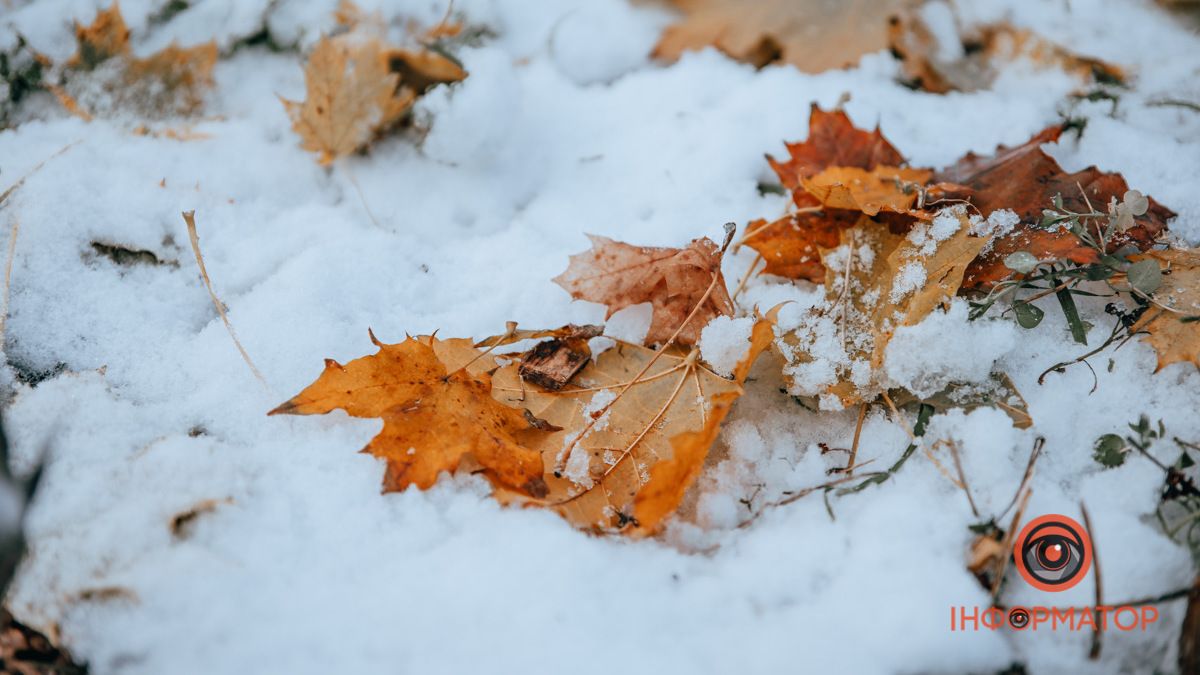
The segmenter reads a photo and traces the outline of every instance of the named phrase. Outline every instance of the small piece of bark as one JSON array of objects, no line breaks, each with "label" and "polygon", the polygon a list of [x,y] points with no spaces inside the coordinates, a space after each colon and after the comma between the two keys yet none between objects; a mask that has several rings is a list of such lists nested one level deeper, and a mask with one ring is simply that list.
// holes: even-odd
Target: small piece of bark
[{"label": "small piece of bark", "polygon": [[1200,672],[1200,577],[1198,577],[1189,595],[1187,611],[1181,629],[1179,648],[1179,659],[1180,673],[1195,673]]},{"label": "small piece of bark", "polygon": [[586,349],[580,349],[578,340],[553,339],[538,344],[524,355],[519,370],[519,375],[523,380],[531,382],[547,389],[557,391],[567,384],[573,377],[585,367],[591,355]]}]

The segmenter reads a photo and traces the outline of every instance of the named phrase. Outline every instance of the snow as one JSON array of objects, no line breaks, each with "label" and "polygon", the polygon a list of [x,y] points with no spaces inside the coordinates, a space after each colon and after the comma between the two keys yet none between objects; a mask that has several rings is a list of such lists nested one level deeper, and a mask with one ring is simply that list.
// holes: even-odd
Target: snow
[{"label": "snow", "polygon": [[[947,608],[987,604],[987,594],[964,567],[974,517],[963,494],[937,469],[953,439],[983,518],[1003,510],[1021,478],[1036,434],[1046,437],[1028,513],[1091,513],[1108,601],[1158,594],[1186,586],[1196,573],[1187,551],[1161,534],[1153,518],[1162,472],[1141,457],[1104,471],[1091,458],[1091,442],[1146,414],[1180,438],[1200,441],[1200,373],[1187,363],[1155,372],[1156,354],[1138,340],[1093,359],[1094,373],[1081,365],[1036,381],[1046,366],[1081,354],[1051,296],[1042,325],[1027,332],[995,318],[963,325],[961,303],[895,335],[887,377],[926,390],[951,377],[977,382],[993,369],[1007,372],[1028,402],[1036,428],[1020,431],[997,409],[935,414],[921,447],[891,480],[850,496],[816,493],[741,524],[786,493],[821,484],[846,460],[859,410],[812,412],[785,394],[780,360],[769,353],[754,368],[691,502],[661,540],[633,542],[584,536],[549,511],[500,507],[477,477],[446,478],[430,491],[379,495],[382,464],[358,451],[381,425],[340,414],[292,419],[264,414],[317,376],[326,357],[343,362],[371,351],[368,326],[385,342],[437,330],[444,336],[494,336],[509,319],[529,328],[603,322],[604,307],[575,301],[550,281],[593,233],[638,244],[670,247],[785,210],[787,199],[755,190],[771,173],[761,157],[805,136],[810,101],[830,108],[848,91],[847,113],[858,126],[881,129],[914,166],[946,166],[964,153],[1020,143],[1066,114],[1089,117],[1086,132],[1045,147],[1069,172],[1093,163],[1181,214],[1171,229],[1191,245],[1200,237],[1200,114],[1153,103],[1164,98],[1199,99],[1200,38],[1149,0],[957,2],[965,21],[1009,19],[1080,51],[1130,67],[1136,79],[1118,104],[1070,100],[1073,79],[1018,62],[987,91],[937,96],[896,85],[897,64],[885,51],[864,57],[857,68],[811,76],[777,66],[758,71],[707,50],[661,66],[645,56],[670,15],[660,8],[614,0],[459,0],[455,9],[495,35],[460,53],[471,77],[420,102],[419,128],[379,141],[368,154],[321,169],[299,146],[277,97],[303,97],[300,47],[332,27],[333,0],[204,0],[162,22],[163,0],[121,2],[140,56],[176,39],[185,46],[216,39],[223,52],[206,115],[190,127],[207,138],[187,142],[129,134],[137,119],[73,120],[44,95],[22,104],[15,129],[0,132],[0,190],[71,142],[0,209],[1,251],[19,222],[3,367],[4,419],[19,472],[48,461],[27,526],[32,550],[8,599],[18,618],[58,634],[97,673],[515,672],[566,662],[577,672],[995,672],[1021,662],[1029,673],[1171,671],[1183,605],[1167,602],[1151,631],[1107,634],[1100,662],[1087,661],[1089,633],[950,633]],[[97,0],[0,3],[0,50],[12,49],[18,33],[55,61],[73,52],[72,21],[90,22]],[[783,303],[780,325],[794,328],[825,293],[815,286],[756,276],[738,297],[743,310]],[[866,471],[890,467],[910,441],[903,426],[874,406],[863,422],[857,460]],[[199,280],[179,212],[194,209],[209,272],[245,347],[268,381],[259,384],[240,358]],[[381,0],[359,4],[390,19],[434,25],[446,11],[441,0]],[[1013,577],[1004,593],[1010,604],[1088,604],[1092,580],[1050,599]],[[149,251],[165,264],[124,266],[94,252],[94,240]],[[740,317],[713,328],[704,357],[725,364]],[[643,305],[617,314],[621,337],[645,335],[650,313]],[[177,538],[170,519],[210,500],[217,505]],[[1101,299],[1079,303],[1096,336],[1110,325]],[[740,279],[755,256],[743,249],[726,258],[726,279]],[[1165,441],[1152,450],[1172,462],[1177,448]],[[266,26],[274,46],[246,43]],[[812,387],[834,376],[812,367]]]},{"label": "snow", "polygon": [[749,342],[755,319],[751,317],[737,318],[718,316],[703,328],[699,345],[702,357],[715,372],[723,376],[730,377],[738,364],[745,356],[749,349]]},{"label": "snow", "polygon": [[917,325],[899,327],[887,345],[884,366],[886,374],[894,386],[902,387],[920,397],[930,397],[953,382],[975,384],[987,381],[995,361],[1012,350],[1017,342],[1019,330],[1011,320],[986,318],[968,322],[968,302],[956,297],[948,311],[937,310]]}]

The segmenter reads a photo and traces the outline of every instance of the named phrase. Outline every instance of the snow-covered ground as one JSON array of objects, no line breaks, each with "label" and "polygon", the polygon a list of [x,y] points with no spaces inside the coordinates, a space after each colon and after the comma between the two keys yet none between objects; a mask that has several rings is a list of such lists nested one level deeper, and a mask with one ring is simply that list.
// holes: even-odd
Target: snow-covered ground
[{"label": "snow-covered ground", "polygon": [[[149,25],[164,0],[123,0],[138,52],[217,39],[224,52],[197,141],[132,135],[132,120],[80,121],[43,96],[24,105],[19,126],[0,133],[0,190],[67,144],[76,144],[33,176],[0,209],[1,251],[19,223],[4,349],[5,422],[23,471],[44,455],[49,463],[28,524],[31,553],[8,599],[19,619],[56,633],[95,673],[686,672],[995,672],[1021,662],[1030,673],[1171,671],[1183,603],[1165,603],[1151,631],[1105,634],[1102,659],[1088,661],[1089,632],[950,632],[949,606],[988,604],[988,596],[964,566],[974,518],[965,497],[921,451],[884,485],[823,502],[819,493],[736,526],[785,491],[815,485],[845,459],[815,445],[850,446],[856,411],[812,414],[782,394],[779,362],[765,358],[732,413],[693,507],[658,540],[636,542],[583,535],[552,512],[500,508],[479,479],[446,478],[431,491],[379,495],[382,463],[357,451],[381,425],[339,414],[305,419],[264,414],[314,379],[325,357],[344,361],[372,351],[366,329],[393,343],[408,333],[482,337],[501,331],[507,319],[532,327],[601,321],[604,307],[574,301],[550,281],[594,233],[634,243],[672,246],[785,210],[785,197],[759,194],[756,184],[772,177],[763,156],[806,136],[810,102],[829,108],[848,93],[847,113],[862,128],[876,125],[917,166],[944,166],[966,152],[1022,142],[1069,111],[1090,118],[1084,135],[1046,148],[1069,171],[1096,163],[1180,214],[1170,228],[1190,244],[1200,244],[1200,113],[1147,104],[1161,98],[1200,100],[1200,37],[1149,1],[1045,0],[960,2],[965,16],[1009,18],[1076,50],[1130,67],[1135,79],[1118,104],[1069,101],[1076,80],[1016,63],[987,91],[932,96],[897,85],[898,64],[886,51],[864,57],[857,68],[808,76],[786,66],[754,70],[708,50],[664,66],[646,56],[672,15],[660,7],[617,0],[458,0],[456,10],[495,35],[460,54],[471,77],[418,103],[420,126],[325,170],[300,148],[278,97],[303,98],[302,54],[240,43],[266,26],[276,46],[310,45],[331,22],[334,0],[205,0],[161,25]],[[1000,318],[967,324],[952,312],[905,336],[908,371],[998,363],[1027,398],[1036,427],[1020,432],[996,409],[935,415],[926,439],[955,439],[982,515],[1003,511],[1020,481],[1035,436],[1047,438],[1028,514],[1090,510],[1107,602],[1155,595],[1189,585],[1195,573],[1188,551],[1164,537],[1153,518],[1163,473],[1141,457],[1106,471],[1090,458],[1093,441],[1146,414],[1179,438],[1200,441],[1200,373],[1189,363],[1156,372],[1153,349],[1136,341],[1094,360],[1097,391],[1086,366],[1035,382],[1048,365],[1080,354],[1051,298],[1043,325],[1027,332]],[[100,4],[93,0],[0,0],[0,50],[12,49],[17,32],[57,61],[74,51],[71,19],[87,24]],[[180,212],[194,209],[209,272],[240,337],[269,384],[257,382],[238,354],[201,283]],[[888,467],[908,443],[905,430],[874,408],[864,425],[858,460]],[[758,277],[738,300],[747,307],[794,299],[793,312],[821,296],[816,286]],[[446,10],[443,0],[362,1],[364,8],[433,25]],[[1010,582],[1003,598],[1010,604],[1090,605],[1091,580],[1055,597]],[[119,265],[94,250],[93,241],[152,251],[162,265]],[[726,278],[739,279],[754,257],[744,249],[726,259]],[[649,319],[635,307],[612,320],[633,334]],[[171,519],[202,504],[209,507],[175,535]],[[1082,310],[1102,332],[1111,322],[1097,303]]]}]

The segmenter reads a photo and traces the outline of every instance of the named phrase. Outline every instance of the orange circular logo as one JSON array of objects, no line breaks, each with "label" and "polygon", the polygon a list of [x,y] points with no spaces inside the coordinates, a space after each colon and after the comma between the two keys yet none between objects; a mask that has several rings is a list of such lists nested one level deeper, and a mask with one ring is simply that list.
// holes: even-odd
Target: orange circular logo
[{"label": "orange circular logo", "polygon": [[1013,554],[1019,574],[1031,585],[1046,592],[1061,592],[1073,587],[1086,576],[1092,561],[1092,546],[1083,527],[1071,518],[1057,514],[1049,514],[1030,521],[1015,539]]}]

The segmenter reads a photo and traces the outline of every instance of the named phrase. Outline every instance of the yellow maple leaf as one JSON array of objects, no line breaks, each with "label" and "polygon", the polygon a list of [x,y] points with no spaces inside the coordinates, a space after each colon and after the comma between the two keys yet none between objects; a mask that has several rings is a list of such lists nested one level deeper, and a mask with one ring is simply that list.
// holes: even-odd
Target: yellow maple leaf
[{"label": "yellow maple leaf", "polygon": [[897,328],[915,324],[958,293],[966,267],[987,244],[987,239],[972,235],[965,214],[945,212],[931,223],[920,223],[905,237],[896,235],[864,216],[857,225],[841,232],[841,246],[823,252],[826,298],[804,315],[798,327],[782,336],[779,345],[787,361],[785,370],[795,394],[831,396],[843,407],[875,398],[884,388],[879,376],[889,341]]},{"label": "yellow maple leaf", "polygon": [[838,167],[828,168],[810,177],[800,178],[801,186],[824,207],[859,211],[872,216],[884,211],[913,214],[927,217],[926,213],[912,210],[921,189],[933,174],[932,170],[924,169],[877,166],[870,170],[853,167]]}]

